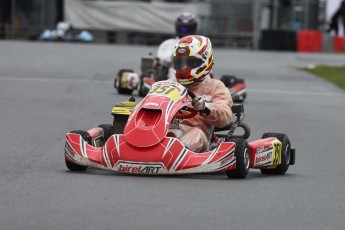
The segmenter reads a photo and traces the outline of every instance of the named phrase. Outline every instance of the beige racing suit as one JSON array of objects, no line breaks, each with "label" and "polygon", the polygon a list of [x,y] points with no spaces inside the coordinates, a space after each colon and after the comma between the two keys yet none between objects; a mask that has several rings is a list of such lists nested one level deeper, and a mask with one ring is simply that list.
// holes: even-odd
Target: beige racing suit
[{"label": "beige racing suit", "polygon": [[205,152],[209,145],[207,136],[209,135],[210,129],[212,126],[216,127],[221,128],[225,126],[230,123],[232,115],[231,107],[233,103],[229,90],[220,80],[215,79],[211,79],[209,75],[201,82],[193,84],[192,86],[188,87],[188,89],[197,95],[203,97],[208,102],[208,106],[211,111],[209,115],[203,116],[198,113],[195,117],[188,119],[182,121],[180,126],[183,134],[180,140],[191,150],[195,152]]}]

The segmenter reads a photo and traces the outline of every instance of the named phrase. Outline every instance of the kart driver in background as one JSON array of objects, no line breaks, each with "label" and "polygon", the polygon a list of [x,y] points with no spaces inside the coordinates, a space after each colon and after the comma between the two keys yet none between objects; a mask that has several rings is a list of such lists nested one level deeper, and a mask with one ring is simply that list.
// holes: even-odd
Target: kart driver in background
[{"label": "kart driver in background", "polygon": [[181,126],[182,136],[180,139],[189,149],[195,152],[203,152],[207,150],[209,144],[207,139],[211,126],[222,128],[230,123],[232,115],[231,107],[233,102],[229,91],[221,81],[216,79],[211,78],[209,74],[212,69],[214,62],[214,58],[210,39],[206,37],[198,35],[190,35],[180,39],[174,47],[172,55],[173,67],[176,71],[175,77],[177,82],[184,86],[189,90],[193,92],[196,96],[192,101],[192,106],[200,112],[193,118],[183,120],[180,125]]},{"label": "kart driver in background", "polygon": [[175,22],[175,24],[176,38],[167,39],[160,44],[157,51],[157,55],[156,57],[159,65],[161,65],[165,67],[169,70],[167,78],[173,77],[174,75],[174,69],[170,68],[172,64],[171,55],[175,45],[178,41],[181,38],[185,36],[190,35],[196,34],[198,24],[195,15],[192,14],[188,12],[184,12],[178,16]]}]

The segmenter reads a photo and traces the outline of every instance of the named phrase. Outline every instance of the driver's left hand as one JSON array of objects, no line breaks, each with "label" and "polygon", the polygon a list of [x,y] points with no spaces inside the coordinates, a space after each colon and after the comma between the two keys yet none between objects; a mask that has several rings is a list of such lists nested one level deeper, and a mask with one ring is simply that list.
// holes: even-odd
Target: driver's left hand
[{"label": "driver's left hand", "polygon": [[195,96],[193,100],[192,101],[192,105],[194,109],[200,111],[200,115],[205,116],[209,115],[211,111],[211,107],[209,103],[207,102],[206,101],[203,97],[199,96]]},{"label": "driver's left hand", "polygon": [[195,110],[204,110],[205,108],[205,104],[206,102],[204,98],[200,96],[195,96],[195,97],[192,101],[192,105]]}]

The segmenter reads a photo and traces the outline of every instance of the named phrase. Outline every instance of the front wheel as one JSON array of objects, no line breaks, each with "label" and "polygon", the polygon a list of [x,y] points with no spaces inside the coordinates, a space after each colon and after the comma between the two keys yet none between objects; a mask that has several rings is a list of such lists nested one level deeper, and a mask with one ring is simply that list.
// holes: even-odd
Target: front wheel
[{"label": "front wheel", "polygon": [[220,80],[223,82],[226,87],[230,88],[236,84],[237,82],[237,78],[235,76],[229,75],[223,75]]},{"label": "front wheel", "polygon": [[[76,163],[66,159],[66,156],[65,158],[65,163],[67,168],[72,171],[84,171],[89,167],[81,165],[77,164]],[[81,136],[86,142],[90,144],[91,143],[91,139],[89,135],[86,131],[78,130],[74,130],[69,133],[75,133],[81,135]]]},{"label": "front wheel", "polygon": [[237,178],[244,179],[247,175],[249,171],[250,159],[250,154],[249,150],[248,143],[245,139],[237,138],[230,138],[225,141],[234,142],[236,145],[234,154],[236,158],[236,167],[234,170],[230,170],[226,171],[228,178]]},{"label": "front wheel", "polygon": [[289,139],[287,136],[288,135],[277,133],[264,133],[262,137],[262,138],[275,137],[282,143],[281,158],[281,164],[275,168],[271,169],[260,169],[262,174],[270,174],[281,175],[285,174],[289,167],[291,158],[291,147]]}]

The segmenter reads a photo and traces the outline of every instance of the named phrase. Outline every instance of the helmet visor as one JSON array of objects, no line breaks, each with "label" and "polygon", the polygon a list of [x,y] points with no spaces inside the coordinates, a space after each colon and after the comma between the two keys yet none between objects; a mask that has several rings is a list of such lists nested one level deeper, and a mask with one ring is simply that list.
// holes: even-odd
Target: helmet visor
[{"label": "helmet visor", "polygon": [[180,25],[177,29],[177,33],[180,35],[184,36],[191,35],[195,33],[195,26],[187,25]]},{"label": "helmet visor", "polygon": [[173,60],[173,68],[176,70],[190,70],[198,67],[202,65],[203,61],[201,59],[189,57],[174,57]]}]

